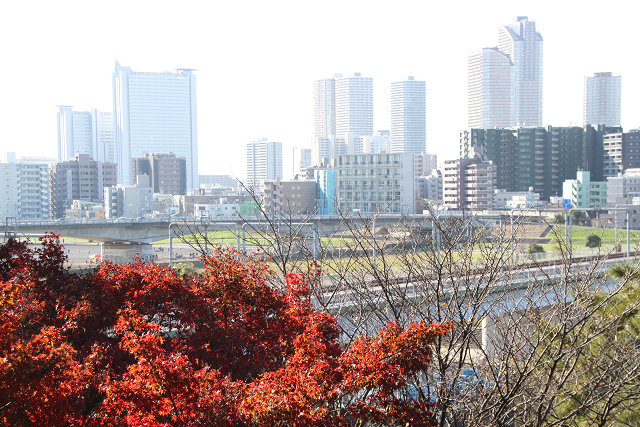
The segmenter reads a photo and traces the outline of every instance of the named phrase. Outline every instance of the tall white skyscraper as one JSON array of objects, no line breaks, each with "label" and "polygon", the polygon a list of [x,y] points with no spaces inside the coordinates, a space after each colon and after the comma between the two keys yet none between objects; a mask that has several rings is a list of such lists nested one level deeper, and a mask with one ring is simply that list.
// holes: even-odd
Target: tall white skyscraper
[{"label": "tall white skyscraper", "polygon": [[314,136],[320,138],[325,137],[334,136],[336,132],[336,125],[335,121],[336,117],[335,100],[335,78],[331,78],[314,81],[314,118],[315,132]]},{"label": "tall white skyscraper", "polygon": [[584,125],[597,125],[602,124],[608,126],[621,126],[621,76],[615,76],[610,72],[600,72],[594,74],[594,77],[585,77],[584,96]]},{"label": "tall white skyscraper", "polygon": [[426,90],[424,81],[414,80],[414,76],[409,76],[407,80],[391,83],[391,119],[390,138],[391,152],[404,152],[416,154],[426,152]]},{"label": "tall white skyscraper", "polygon": [[542,126],[542,64],[543,42],[542,36],[536,30],[536,24],[525,16],[520,16],[514,23],[501,27],[498,36],[498,49],[509,57],[513,63],[515,76],[514,81],[514,104],[515,124],[519,126]]},{"label": "tall white skyscraper", "polygon": [[468,127],[473,128],[483,128],[510,127],[515,125],[513,97],[514,83],[514,66],[509,56],[495,48],[483,48],[480,52],[470,55],[468,61]]},{"label": "tall white skyscraper", "polygon": [[64,161],[74,157],[77,154],[87,154],[94,159],[98,151],[97,147],[93,138],[92,119],[92,113],[85,111],[74,111],[71,106],[58,106],[57,118],[58,130],[58,161]]},{"label": "tall white skyscraper", "polygon": [[336,75],[335,80],[335,99],[336,135],[340,136],[351,133],[355,134],[355,136],[369,135],[373,135],[373,78],[363,77],[358,72],[351,76]]},{"label": "tall white skyscraper", "polygon": [[94,145],[97,149],[97,153],[94,159],[105,162],[116,163],[115,141],[113,115],[113,112],[104,112],[94,109],[92,112],[92,125]]},{"label": "tall white skyscraper", "polygon": [[197,124],[196,97],[196,78],[191,69],[179,69],[174,72],[134,72],[128,67],[123,67],[116,61],[113,79],[113,88],[116,153],[118,168],[118,180],[120,184],[131,185],[130,158],[141,157],[148,153],[173,153],[179,157],[185,157],[187,170],[187,189],[198,188]]},{"label": "tall white skyscraper", "polygon": [[335,103],[335,77],[326,79],[316,80],[314,83],[314,139],[312,153],[312,162],[319,165],[324,159],[328,160],[334,157],[334,141],[336,129],[335,114],[336,114]]},{"label": "tall white skyscraper", "polygon": [[246,147],[247,163],[247,178],[246,185],[251,188],[261,189],[265,180],[272,180],[283,177],[282,143],[271,141],[265,138],[247,143]]},{"label": "tall white skyscraper", "polygon": [[332,78],[314,81],[314,114],[315,134],[313,150],[313,162],[318,163],[325,159],[332,159],[341,154],[351,153],[355,154],[361,152],[361,136],[373,134],[373,87],[372,78],[361,76],[359,72],[349,76],[344,76],[337,74]]},{"label": "tall white skyscraper", "polygon": [[95,160],[99,161],[114,162],[115,146],[114,148],[113,116],[111,112],[103,112],[96,109],[89,111],[74,110],[72,106],[58,106],[57,118],[58,122],[58,161],[65,161],[74,158],[76,154],[87,154]]}]

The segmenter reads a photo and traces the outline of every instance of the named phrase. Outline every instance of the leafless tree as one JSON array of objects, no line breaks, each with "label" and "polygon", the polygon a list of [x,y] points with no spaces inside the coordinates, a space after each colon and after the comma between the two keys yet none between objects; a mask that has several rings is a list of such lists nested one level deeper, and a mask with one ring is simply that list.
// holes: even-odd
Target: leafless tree
[{"label": "leafless tree", "polygon": [[[339,318],[345,343],[361,335],[372,335],[391,320],[404,325],[418,320],[429,323],[450,322],[454,329],[433,348],[433,369],[428,376],[412,378],[403,391],[407,398],[431,403],[440,425],[637,425],[640,421],[632,415],[640,411],[640,297],[637,282],[639,266],[632,262],[616,280],[607,273],[616,261],[611,253],[603,252],[589,258],[575,257],[572,245],[542,217],[520,216],[513,219],[501,216],[481,216],[468,212],[389,218],[384,215],[343,215],[332,221],[319,221],[311,215],[303,216],[290,212],[266,213],[261,206],[262,221],[247,222],[244,239],[252,250],[272,259],[277,276],[304,269],[316,261],[324,276],[313,285],[314,304]],[[548,227],[549,239],[558,245],[559,257],[556,261],[538,261],[537,255],[525,253],[528,231]]]}]

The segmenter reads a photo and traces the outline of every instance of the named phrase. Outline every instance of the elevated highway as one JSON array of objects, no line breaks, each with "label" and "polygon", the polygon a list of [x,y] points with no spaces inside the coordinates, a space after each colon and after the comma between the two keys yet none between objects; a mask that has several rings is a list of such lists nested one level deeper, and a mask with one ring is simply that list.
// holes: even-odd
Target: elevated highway
[{"label": "elevated highway", "polygon": [[[263,230],[268,224],[267,220],[251,218],[246,219],[234,218],[207,219],[177,218],[141,218],[139,219],[119,219],[113,220],[99,219],[32,221],[13,221],[5,225],[5,234],[9,231],[19,236],[39,236],[51,231],[66,237],[80,238],[100,242],[111,242],[149,244],[169,237],[169,225],[174,224],[174,237],[176,228],[182,233],[197,228],[200,233],[205,230],[214,231],[223,229],[239,231],[244,224]],[[431,230],[430,215],[379,215],[375,217],[375,227],[390,227],[402,224],[406,226],[418,227],[426,231]],[[298,224],[302,222],[316,225],[321,235],[330,235],[340,230],[345,230],[343,218],[337,215],[324,215],[308,218],[294,219]],[[350,221],[366,223],[372,221],[373,217],[351,217]],[[291,220],[283,219],[279,223],[285,225]]]}]

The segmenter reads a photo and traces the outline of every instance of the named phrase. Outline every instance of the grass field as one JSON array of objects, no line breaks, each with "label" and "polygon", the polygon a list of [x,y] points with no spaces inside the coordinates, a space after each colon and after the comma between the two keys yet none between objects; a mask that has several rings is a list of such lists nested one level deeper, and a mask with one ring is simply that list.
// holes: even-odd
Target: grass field
[{"label": "grass field", "polygon": [[[581,226],[573,226],[571,237],[574,248],[586,248],[585,244],[588,236],[593,234],[601,238],[601,247],[605,249],[613,247],[614,242],[625,246],[627,242],[626,237],[626,229],[618,229],[617,243],[615,237],[615,230],[608,228],[601,228]],[[632,248],[640,243],[640,230],[631,230],[630,237]],[[553,251],[558,245],[554,240],[554,236],[552,232],[545,236],[553,241],[544,245],[545,251]],[[565,234],[565,227],[562,225],[557,225],[554,228],[560,238],[564,240]]]}]

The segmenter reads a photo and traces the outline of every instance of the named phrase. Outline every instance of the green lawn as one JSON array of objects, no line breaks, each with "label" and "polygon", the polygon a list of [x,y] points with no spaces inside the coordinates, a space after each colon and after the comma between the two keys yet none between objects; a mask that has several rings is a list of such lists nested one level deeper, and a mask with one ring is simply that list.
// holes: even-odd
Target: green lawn
[{"label": "green lawn", "polygon": [[[205,236],[209,244],[236,246],[237,244],[237,235],[235,231],[226,230],[228,231],[218,231],[198,234],[192,235],[174,235],[173,240],[173,244],[205,242]],[[246,232],[245,235],[246,245],[253,245],[258,243],[265,245],[270,243],[269,239],[264,234],[258,233]],[[169,238],[164,239],[153,242],[153,244],[160,245],[169,245]]]},{"label": "green lawn", "polygon": [[[615,230],[608,228],[601,228],[581,226],[574,226],[572,230],[571,237],[574,248],[586,248],[585,244],[588,236],[592,234],[600,236],[602,248],[611,247],[615,244]],[[640,231],[636,230],[631,230],[630,234],[631,245],[634,246],[640,243]],[[626,229],[618,229],[618,242],[622,245],[626,245]],[[565,227],[562,225],[557,225],[554,227],[560,239],[564,239],[565,233]],[[554,242],[544,245],[546,250],[552,250],[558,244]],[[545,236],[553,241],[554,237],[552,232]]]}]

